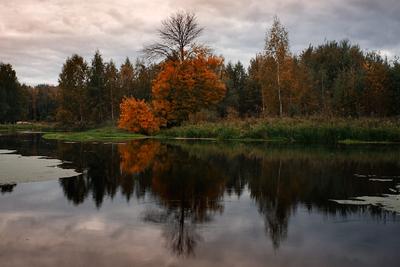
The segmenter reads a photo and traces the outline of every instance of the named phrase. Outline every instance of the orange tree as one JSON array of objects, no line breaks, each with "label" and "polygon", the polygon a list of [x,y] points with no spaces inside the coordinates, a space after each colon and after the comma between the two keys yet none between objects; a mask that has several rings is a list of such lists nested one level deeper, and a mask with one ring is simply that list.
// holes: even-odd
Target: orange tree
[{"label": "orange tree", "polygon": [[152,91],[152,103],[155,114],[160,120],[161,126],[174,125],[180,124],[183,121],[188,119],[189,114],[194,113],[202,109],[211,108],[221,101],[225,95],[226,88],[221,78],[223,59],[204,52],[199,52],[193,57],[183,61],[173,60],[167,60],[163,62],[161,71],[158,75],[153,84]]},{"label": "orange tree", "polygon": [[118,125],[119,128],[125,129],[136,133],[151,134],[159,130],[159,126],[158,119],[153,115],[152,111],[148,105],[142,100],[137,100],[134,98],[125,98],[120,105],[120,111],[121,109]]}]

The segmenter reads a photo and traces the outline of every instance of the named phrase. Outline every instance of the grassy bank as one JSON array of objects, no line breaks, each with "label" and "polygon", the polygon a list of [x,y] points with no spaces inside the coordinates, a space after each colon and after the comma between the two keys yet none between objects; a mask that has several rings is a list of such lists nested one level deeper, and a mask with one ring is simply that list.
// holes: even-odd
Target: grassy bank
[{"label": "grassy bank", "polygon": [[74,132],[63,132],[47,133],[43,135],[43,138],[48,139],[68,141],[84,142],[105,141],[122,141],[141,138],[145,138],[145,136],[139,134],[131,133],[116,128],[111,126],[105,127],[84,131]]},{"label": "grassy bank", "polygon": [[55,130],[55,126],[54,124],[39,122],[35,122],[35,123],[15,124],[0,124],[0,132],[27,132],[44,132],[53,131]]},{"label": "grassy bank", "polygon": [[[376,119],[353,119],[301,118],[259,118],[261,119],[225,120],[214,122],[202,122],[194,124],[186,124],[181,126],[163,130],[152,138],[187,138],[202,139],[225,140],[255,140],[285,142],[312,143],[324,143],[331,144],[340,143],[349,145],[358,144],[377,144],[400,143],[400,120]],[[62,132],[57,132],[57,129],[48,124],[37,124],[9,125],[0,125],[0,132],[41,131],[49,132],[42,135],[46,139],[51,139],[67,141],[121,141],[142,138],[146,138],[146,136],[132,133],[118,129],[114,126],[110,125],[95,129],[84,131]]]},{"label": "grassy bank", "polygon": [[162,137],[175,138],[210,138],[224,140],[234,139],[249,140],[260,140],[307,143],[340,143],[349,144],[372,143],[396,143],[400,142],[400,120],[370,119],[337,119],[315,118],[310,119],[300,118],[263,118],[261,119],[254,119],[211,122],[203,122],[195,124],[187,124],[182,126],[164,130],[158,135]]}]

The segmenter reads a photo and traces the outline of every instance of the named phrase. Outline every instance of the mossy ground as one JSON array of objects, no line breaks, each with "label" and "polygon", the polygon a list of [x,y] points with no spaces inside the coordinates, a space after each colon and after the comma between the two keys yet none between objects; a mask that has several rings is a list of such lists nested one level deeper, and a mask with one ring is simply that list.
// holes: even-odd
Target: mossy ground
[{"label": "mossy ground", "polygon": [[146,136],[138,134],[132,133],[122,130],[115,127],[104,127],[100,128],[84,131],[76,132],[61,132],[47,133],[42,136],[46,139],[51,139],[67,141],[87,142],[104,141],[122,141],[141,138],[146,138]]}]

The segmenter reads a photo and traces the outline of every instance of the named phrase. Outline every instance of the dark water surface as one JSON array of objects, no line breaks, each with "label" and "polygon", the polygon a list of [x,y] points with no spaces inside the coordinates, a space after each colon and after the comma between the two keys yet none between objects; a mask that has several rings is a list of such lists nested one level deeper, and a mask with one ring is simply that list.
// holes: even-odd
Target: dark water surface
[{"label": "dark water surface", "polygon": [[[360,146],[336,147],[198,142],[183,142],[134,141],[118,144],[87,144],[46,141],[38,135],[20,135],[16,136],[0,136],[0,150],[9,151],[23,158],[30,156],[41,156],[62,161],[60,168],[71,169],[81,174],[74,177],[33,182],[35,177],[22,183],[1,183],[0,190],[0,266],[231,266],[400,266],[400,218],[399,214],[400,148],[388,146]],[[351,205],[339,204],[347,200]]]}]

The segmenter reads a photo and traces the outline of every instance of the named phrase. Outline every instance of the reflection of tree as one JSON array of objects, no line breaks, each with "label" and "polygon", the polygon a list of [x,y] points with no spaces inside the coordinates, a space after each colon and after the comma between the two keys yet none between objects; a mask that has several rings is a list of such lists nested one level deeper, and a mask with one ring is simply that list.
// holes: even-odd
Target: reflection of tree
[{"label": "reflection of tree", "polygon": [[16,186],[16,184],[0,184],[0,191],[2,194],[9,193],[13,192],[13,191]]},{"label": "reflection of tree", "polygon": [[249,180],[249,186],[253,197],[258,205],[260,213],[264,215],[266,227],[266,230],[270,235],[274,248],[278,248],[282,239],[286,238],[287,233],[288,221],[290,214],[290,208],[291,204],[290,197],[290,190],[288,193],[287,187],[284,187],[281,181],[282,169],[282,162],[280,159],[278,163],[274,162],[270,163],[265,162],[261,165],[261,169],[263,176]]},{"label": "reflection of tree", "polygon": [[97,207],[100,207],[103,201],[106,196],[113,198],[118,190],[118,188],[128,201],[134,192],[139,196],[145,193],[142,187],[150,183],[143,180],[144,175],[152,160],[158,152],[160,146],[160,142],[149,142],[133,141],[123,145],[108,145],[76,144],[71,146],[70,144],[61,144],[59,149],[60,157],[74,163],[76,169],[84,174],[74,178],[61,179],[60,183],[67,198],[77,205],[84,202],[87,197],[91,195]]},{"label": "reflection of tree", "polygon": [[222,212],[223,210],[221,203],[225,187],[225,179],[222,172],[214,167],[210,162],[204,162],[181,151],[176,151],[176,148],[169,147],[168,151],[160,157],[153,165],[152,186],[152,192],[163,208],[160,212],[149,211],[144,218],[148,221],[156,221],[165,223],[164,237],[166,238],[168,247],[176,254],[187,256],[194,253],[194,249],[197,243],[201,238],[196,232],[196,225],[210,220],[215,212]]},{"label": "reflection of tree", "polygon": [[[133,141],[123,145],[70,144],[58,143],[55,149],[49,149],[51,156],[67,161],[64,166],[77,169],[83,174],[74,178],[61,179],[60,183],[67,198],[77,206],[91,198],[99,208],[106,197],[112,198],[119,191],[128,201],[134,196],[138,198],[151,197],[158,203],[158,208],[154,210],[150,209],[145,212],[145,221],[161,223],[164,228],[163,235],[169,248],[178,255],[192,255],[200,238],[197,230],[199,223],[207,223],[217,213],[223,211],[223,201],[224,193],[240,197],[244,191],[248,190],[264,220],[266,231],[276,249],[286,237],[290,218],[299,204],[309,209],[316,209],[329,215],[338,215],[344,217],[351,213],[368,211],[378,217],[383,215],[381,210],[354,206],[341,206],[329,201],[329,199],[345,199],[359,196],[388,194],[393,185],[381,182],[375,183],[354,176],[354,173],[385,175],[398,175],[400,171],[398,156],[387,152],[368,155],[354,151],[332,151],[279,147],[240,146],[217,144],[162,144],[153,140]],[[44,151],[33,138],[34,154],[38,147]],[[29,152],[29,148],[24,144],[23,149]],[[13,190],[6,187],[2,191]]]},{"label": "reflection of tree", "polygon": [[70,178],[60,179],[59,183],[63,189],[65,196],[76,205],[83,203],[87,196],[89,192],[89,187],[88,180],[86,175],[81,175],[75,178]]},{"label": "reflection of tree", "polygon": [[118,153],[114,152],[115,146],[103,146],[77,145],[63,150],[63,154],[67,159],[74,155],[76,159],[69,160],[80,163],[78,169],[84,173],[78,177],[69,179],[61,179],[60,183],[67,198],[75,204],[80,204],[91,195],[99,208],[105,196],[113,197],[118,189],[129,200],[132,194],[136,193],[136,197],[144,197],[145,192],[151,193],[151,195],[160,205],[161,211],[146,211],[145,221],[162,223],[165,227],[164,236],[167,241],[168,247],[178,255],[189,255],[193,253],[196,243],[200,240],[200,236],[196,233],[196,224],[209,221],[215,212],[222,212],[223,208],[220,201],[224,194],[226,177],[221,169],[215,168],[212,162],[202,160],[190,155],[175,147],[163,145],[156,141],[133,141],[123,145],[118,145]]},{"label": "reflection of tree", "polygon": [[168,248],[175,254],[179,256],[185,256],[194,255],[194,250],[197,244],[201,240],[201,236],[196,232],[196,222],[190,218],[190,213],[184,207],[177,209],[165,210],[161,210],[157,211],[151,210],[146,211],[144,219],[146,222],[159,223],[163,224],[164,228],[164,232],[163,235],[166,241]]},{"label": "reflection of tree", "polygon": [[263,150],[258,146],[253,149],[249,146],[241,146],[237,149],[233,146],[179,143],[179,146],[192,155],[200,155],[201,159],[213,162],[214,168],[220,169],[223,174],[229,177],[225,184],[227,192],[231,194],[235,192],[238,196],[245,184],[265,221],[266,231],[269,235],[275,248],[279,248],[281,241],[287,237],[289,219],[292,213],[296,211],[297,205],[301,203],[310,210],[316,208],[325,213],[345,217],[350,213],[367,211],[380,219],[383,214],[381,210],[360,206],[338,206],[329,199],[344,199],[357,196],[370,195],[378,195],[390,192],[390,184],[380,183],[372,183],[355,177],[354,173],[379,173],[383,170],[386,174],[393,175],[400,172],[400,168],[396,155],[390,155],[385,159],[384,154],[378,153],[379,157],[370,156],[354,151],[336,151],[313,150],[294,148],[267,147]]},{"label": "reflection of tree", "polygon": [[120,167],[122,171],[127,174],[137,174],[143,171],[150,166],[156,155],[160,151],[161,145],[159,142],[147,142],[145,143],[134,141],[126,144],[122,144],[118,146],[118,150],[121,158]]}]

